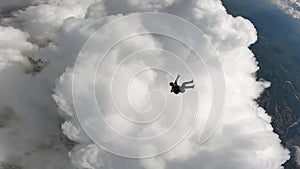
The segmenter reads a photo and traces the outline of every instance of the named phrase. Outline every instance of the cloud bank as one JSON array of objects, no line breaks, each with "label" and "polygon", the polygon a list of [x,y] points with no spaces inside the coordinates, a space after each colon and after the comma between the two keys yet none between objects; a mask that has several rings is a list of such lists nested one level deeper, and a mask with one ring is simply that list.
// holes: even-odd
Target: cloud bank
[{"label": "cloud bank", "polygon": [[296,154],[296,161],[299,166],[300,166],[300,148],[297,146],[295,146]]},{"label": "cloud bank", "polygon": [[271,2],[278,6],[281,10],[287,14],[288,14],[297,19],[300,19],[300,1],[296,0],[272,0]]},{"label": "cloud bank", "polygon": [[[1,37],[0,44],[0,78],[3,83],[0,88],[1,117],[6,120],[2,122],[0,142],[2,166],[18,166],[22,168],[86,168],[90,169],[107,168],[117,169],[122,168],[162,168],[217,168],[239,169],[262,168],[284,168],[280,166],[289,158],[289,152],[281,146],[279,137],[273,131],[270,118],[262,108],[254,101],[270,83],[256,80],[255,73],[258,69],[255,57],[247,47],[256,41],[256,31],[250,22],[240,17],[235,18],[227,14],[219,0],[195,0],[183,1],[175,0],[121,1],[113,0],[73,1],[69,0],[59,1],[52,0],[36,1],[28,1],[21,4],[5,1],[1,7],[2,14],[0,32]],[[91,98],[86,94],[92,92],[90,77],[95,73],[94,69],[98,56],[92,54],[103,50],[105,44],[93,43],[83,59],[76,63],[76,59],[84,44],[95,31],[112,21],[132,13],[150,11],[169,13],[186,19],[197,26],[211,42],[223,68],[226,87],[226,104],[222,120],[213,136],[203,144],[198,144],[197,139],[208,115],[213,93],[207,73],[197,63],[193,66],[200,71],[193,72],[193,77],[180,60],[192,65],[196,63],[194,54],[184,46],[170,38],[153,35],[137,36],[120,43],[107,54],[96,78],[96,98],[104,113],[106,119],[118,132],[135,137],[147,137],[165,130],[174,120],[174,114],[179,110],[185,113],[176,127],[176,133],[171,133],[168,138],[156,140],[159,145],[168,146],[179,133],[183,132],[194,118],[193,113],[196,105],[201,105],[199,109],[200,114],[195,126],[188,136],[173,149],[162,155],[146,159],[129,159],[113,155],[98,147],[84,132],[76,116],[73,99],[73,94],[78,98],[83,110],[90,112],[96,111],[97,107],[91,103]],[[194,78],[198,93],[189,91],[182,98],[185,104],[179,109],[180,100],[169,93],[168,83],[172,78],[163,72],[151,69],[136,75],[125,94],[123,88],[135,74],[137,70],[153,65],[157,66],[174,74],[178,72],[182,75],[180,82]],[[117,114],[110,100],[112,96],[126,117],[137,118],[131,110],[148,111],[152,115],[162,111],[166,103],[165,118],[152,125],[145,127],[137,127]],[[124,31],[145,31],[160,25],[150,25],[142,18],[137,17],[128,23],[105,32],[104,36],[98,37],[110,40],[119,39]],[[98,134],[108,142],[119,140],[113,147],[126,150],[128,146],[134,147],[131,151],[141,153],[155,153],[156,149],[150,144],[143,149],[135,150],[135,145],[127,145],[108,131],[104,125]],[[38,74],[28,73],[36,64],[27,58],[40,59],[48,63]],[[75,94],[72,91],[72,78],[75,63],[80,72]],[[113,95],[108,91],[115,70],[118,83],[113,83],[114,91]],[[204,41],[196,41],[192,36],[186,35],[190,42],[204,46]],[[163,49],[177,54],[178,59],[163,50],[145,50],[150,48]],[[125,56],[140,50],[140,52],[126,60]],[[203,47],[203,53],[212,52],[207,48]],[[217,68],[213,61],[208,67]],[[16,9],[12,13],[8,9]],[[166,91],[165,95],[160,91]]]}]

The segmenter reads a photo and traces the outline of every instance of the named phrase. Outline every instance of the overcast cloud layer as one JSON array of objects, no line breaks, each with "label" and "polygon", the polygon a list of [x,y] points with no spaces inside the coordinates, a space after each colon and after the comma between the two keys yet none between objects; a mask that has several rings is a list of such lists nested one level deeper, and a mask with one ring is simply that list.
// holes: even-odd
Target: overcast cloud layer
[{"label": "overcast cloud layer", "polygon": [[[253,53],[247,48],[257,40],[255,27],[245,18],[229,16],[219,0],[126,0],[122,1],[116,0],[38,0],[14,1],[4,0],[1,4],[0,49],[0,121],[0,159],[2,166],[19,166],[26,169],[59,168],[97,169],[101,168],[120,169],[132,169],[136,168],[157,169],[197,168],[212,169],[224,168],[229,169],[271,169],[282,168],[282,164],[289,159],[289,152],[280,145],[281,141],[270,124],[271,119],[261,107],[254,101],[270,83],[262,81],[256,81],[255,72],[259,69]],[[223,68],[226,86],[226,105],[221,123],[213,136],[208,142],[201,144],[195,141],[199,134],[207,116],[211,98],[210,84],[204,71],[196,72],[193,78],[184,67],[177,67],[176,72],[183,72],[180,82],[194,78],[200,95],[195,105],[201,105],[200,116],[195,127],[182,143],[167,153],[153,158],[139,160],[119,157],[102,150],[90,140],[82,129],[76,117],[72,95],[72,74],[77,56],[84,44],[93,33],[107,23],[130,13],[156,11],[172,14],[187,19],[198,27],[212,43],[216,50]],[[151,35],[134,38],[124,42],[111,51],[107,58],[103,73],[96,77],[99,104],[104,106],[108,121],[122,132],[135,136],[144,136],[161,131],[164,127],[161,122],[146,129],[137,128],[126,123],[111,109],[108,99],[112,96],[107,91],[111,74],[122,60],[122,55],[128,54],[139,49],[156,48],[176,51],[184,62],[193,63],[193,56],[190,51],[169,39]],[[149,108],[148,95],[153,89],[153,85],[166,92],[168,103],[174,105],[178,101],[169,92],[168,83],[171,78],[150,70],[131,84],[135,90],[128,89],[133,105],[142,110]],[[147,67],[154,63],[167,70],[172,70],[172,65],[164,61],[165,54],[159,51],[154,59],[143,59],[140,63],[137,57],[121,67],[118,76],[121,84],[130,78],[135,69],[141,65]],[[94,65],[95,56],[90,55],[77,65],[81,71],[80,77],[82,88],[76,88],[76,95],[82,103],[89,103],[90,98],[84,94],[91,91],[90,82],[86,80],[90,74],[94,74],[94,70],[90,69],[90,65]],[[142,18],[138,18],[128,25],[127,29],[142,31],[150,28]],[[105,33],[107,39],[119,39],[125,28],[115,28]],[[104,129],[100,132],[108,141],[117,139]],[[178,131],[187,125],[191,116],[185,116],[178,127]],[[194,103],[193,95],[191,91],[182,99]],[[162,145],[168,145],[173,136],[158,142]],[[161,100],[153,99],[152,108],[157,108]],[[89,47],[93,51],[101,50],[101,44]],[[83,107],[88,112],[97,109],[92,105]],[[130,146],[120,143],[116,147],[120,149]],[[177,109],[167,109],[167,113],[171,114]],[[124,95],[116,95],[121,101]],[[188,105],[183,111],[188,114]],[[152,151],[151,147],[142,151]],[[123,108],[127,109],[128,105],[124,103]],[[210,67],[217,67],[212,62]],[[200,41],[195,43],[204,44]]]}]

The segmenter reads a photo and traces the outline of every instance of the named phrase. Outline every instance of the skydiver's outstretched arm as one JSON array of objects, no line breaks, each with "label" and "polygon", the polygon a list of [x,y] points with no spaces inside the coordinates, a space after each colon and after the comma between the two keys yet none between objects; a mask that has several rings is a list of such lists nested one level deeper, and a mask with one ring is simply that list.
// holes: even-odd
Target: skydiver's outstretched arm
[{"label": "skydiver's outstretched arm", "polygon": [[177,82],[180,76],[181,75],[178,75],[175,81],[176,86],[177,84]]}]

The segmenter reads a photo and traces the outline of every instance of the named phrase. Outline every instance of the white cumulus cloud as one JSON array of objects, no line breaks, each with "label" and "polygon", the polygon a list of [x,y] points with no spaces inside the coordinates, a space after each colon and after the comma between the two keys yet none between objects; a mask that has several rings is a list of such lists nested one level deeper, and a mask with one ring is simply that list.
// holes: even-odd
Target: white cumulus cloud
[{"label": "white cumulus cloud", "polygon": [[[90,0],[86,1],[72,0],[27,0],[20,3],[5,0],[1,3],[0,50],[0,125],[0,161],[2,166],[16,166],[33,169],[46,168],[130,169],[137,168],[156,169],[196,168],[213,169],[222,168],[226,169],[281,168],[283,163],[289,158],[289,152],[281,146],[279,136],[273,132],[269,115],[254,101],[270,83],[256,80],[255,72],[259,69],[255,57],[248,47],[257,40],[256,31],[251,22],[241,17],[233,17],[227,13],[220,0],[123,0]],[[213,89],[207,73],[193,52],[177,41],[167,37],[151,34],[135,36],[124,40],[110,50],[100,67],[97,52],[104,52],[106,45],[121,38],[128,32],[143,32],[157,28],[168,29],[168,21],[160,25],[155,22],[149,23],[145,18],[136,16],[128,22],[123,22],[120,27],[106,28],[100,36],[96,34],[94,41],[87,46],[88,50],[82,52],[76,63],[78,55],[87,40],[99,29],[111,22],[137,12],[154,12],[152,11],[171,14],[184,18],[199,28],[208,40],[201,41],[183,25],[176,27],[184,38],[191,44],[198,45],[202,50],[201,57],[209,56],[213,53],[217,54],[223,69],[225,79],[226,103],[221,122],[213,135],[207,142],[200,144],[198,139],[208,117],[212,101]],[[75,110],[76,104],[88,115],[84,125],[95,131],[95,136],[101,138],[105,145],[118,152],[141,155],[159,153],[159,148],[170,147],[187,130],[195,118],[193,112],[200,111],[194,127],[184,140],[169,151],[153,158],[139,159],[125,158],[111,154],[91,140],[78,121]],[[99,68],[95,78],[96,85],[95,94],[106,122],[123,135],[134,137],[148,137],[167,130],[176,120],[176,114],[181,112],[179,120],[167,136],[160,138],[141,147],[138,142],[131,144],[112,132],[106,123],[99,123],[96,118],[88,116],[100,111],[94,103],[95,98],[88,94],[94,92],[93,82],[96,68]],[[167,74],[181,75],[179,82],[194,79],[195,89],[186,91],[181,98],[170,94],[168,83],[174,78]],[[28,70],[35,70],[38,58],[47,63],[40,72],[32,73]],[[149,120],[158,117],[156,122],[148,125],[133,123],[135,119]],[[206,66],[214,70],[220,69],[210,57]],[[72,81],[74,68],[77,72],[76,90],[72,91]],[[185,61],[195,71],[191,72],[183,63]],[[154,66],[161,68],[160,70],[152,68],[142,69]],[[124,116],[134,120],[129,122]],[[213,50],[209,46],[214,46]],[[141,113],[137,114],[138,109]]]}]

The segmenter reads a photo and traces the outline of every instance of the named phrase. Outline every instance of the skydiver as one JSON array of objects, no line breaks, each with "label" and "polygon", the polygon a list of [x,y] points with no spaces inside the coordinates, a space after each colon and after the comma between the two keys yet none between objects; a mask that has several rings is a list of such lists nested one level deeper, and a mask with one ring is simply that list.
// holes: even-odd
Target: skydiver
[{"label": "skydiver", "polygon": [[178,75],[175,81],[176,82],[170,82],[169,84],[171,87],[171,91],[170,91],[171,93],[174,92],[174,94],[184,93],[185,91],[185,89],[189,89],[192,88],[190,89],[194,88],[195,85],[189,86],[186,85],[189,84],[193,83],[193,80],[185,82],[184,81],[180,87],[180,84],[179,86],[177,82],[180,76],[181,75]]}]

